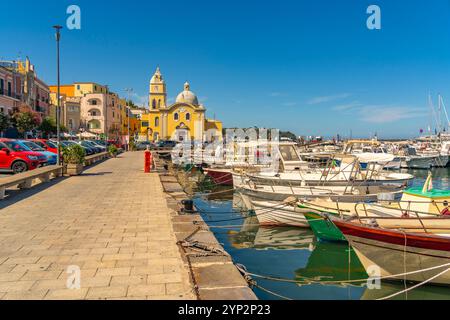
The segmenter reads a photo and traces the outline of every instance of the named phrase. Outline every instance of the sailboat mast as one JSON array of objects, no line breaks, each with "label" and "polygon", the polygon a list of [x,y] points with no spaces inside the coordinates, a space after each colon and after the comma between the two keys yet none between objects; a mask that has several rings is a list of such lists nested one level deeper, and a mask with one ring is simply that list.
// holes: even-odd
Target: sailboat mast
[{"label": "sailboat mast", "polygon": [[449,117],[447,112],[446,107],[442,98],[442,95],[441,97],[441,103],[443,107],[444,114],[446,118],[446,128],[447,130],[445,131],[448,131],[450,124],[450,122]]}]

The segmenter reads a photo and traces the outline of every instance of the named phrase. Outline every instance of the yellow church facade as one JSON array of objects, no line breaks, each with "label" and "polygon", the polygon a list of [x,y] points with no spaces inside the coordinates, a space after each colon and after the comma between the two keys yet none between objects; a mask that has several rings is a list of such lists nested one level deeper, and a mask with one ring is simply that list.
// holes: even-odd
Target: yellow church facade
[{"label": "yellow church facade", "polygon": [[178,94],[174,103],[168,106],[166,84],[158,67],[150,81],[149,88],[149,108],[148,113],[141,115],[141,136],[145,136],[148,141],[169,140],[181,141],[194,140],[208,142],[222,140],[222,123],[217,120],[207,119],[205,115],[206,109],[203,105],[199,103],[197,96],[190,90],[190,86],[187,81],[184,85],[184,90]]}]

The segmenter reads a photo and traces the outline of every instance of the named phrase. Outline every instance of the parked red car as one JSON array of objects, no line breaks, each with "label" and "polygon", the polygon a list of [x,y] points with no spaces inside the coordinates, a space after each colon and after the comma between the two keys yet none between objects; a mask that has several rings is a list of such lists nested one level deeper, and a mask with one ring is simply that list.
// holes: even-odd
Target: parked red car
[{"label": "parked red car", "polygon": [[57,147],[56,143],[46,139],[26,139],[30,141],[31,141],[50,152],[57,154]]},{"label": "parked red car", "polygon": [[32,151],[26,149],[16,141],[11,139],[0,139],[0,170],[14,171],[12,172],[17,173],[23,172],[28,170],[32,170],[43,165],[47,162],[47,157],[41,153]]}]

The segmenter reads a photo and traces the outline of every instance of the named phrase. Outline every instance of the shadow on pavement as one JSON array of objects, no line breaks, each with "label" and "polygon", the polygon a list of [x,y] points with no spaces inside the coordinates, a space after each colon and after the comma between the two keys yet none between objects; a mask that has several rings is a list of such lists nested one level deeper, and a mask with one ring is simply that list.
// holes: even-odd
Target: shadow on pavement
[{"label": "shadow on pavement", "polygon": [[2,200],[0,200],[0,210],[17,203],[44,190],[51,187],[56,184],[70,177],[60,177],[50,180],[49,182],[41,183],[31,187],[30,189],[6,189],[6,197]]}]

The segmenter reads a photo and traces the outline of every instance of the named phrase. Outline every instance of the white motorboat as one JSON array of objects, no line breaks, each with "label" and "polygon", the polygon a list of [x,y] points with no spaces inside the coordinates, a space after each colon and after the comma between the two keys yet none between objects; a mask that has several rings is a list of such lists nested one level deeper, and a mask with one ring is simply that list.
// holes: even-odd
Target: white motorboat
[{"label": "white motorboat", "polygon": [[[293,187],[284,186],[256,185],[250,182],[246,185],[242,185],[234,190],[242,194],[249,196],[251,199],[263,201],[282,201],[289,197],[294,197],[298,199],[312,199],[319,198],[331,199],[334,201],[346,202],[373,201],[377,201],[381,196],[390,200],[395,200],[401,196],[401,191],[393,191],[389,188],[381,186],[359,187],[331,186],[326,187],[314,186],[291,186]],[[369,189],[369,193],[365,192]]]},{"label": "white motorboat", "polygon": [[291,205],[288,203],[280,202],[258,201],[250,200],[254,211],[258,220],[260,225],[265,226],[292,226],[296,227],[309,228],[309,224],[299,208],[295,204]]},{"label": "white motorboat", "polygon": [[381,170],[373,169],[372,167],[365,170],[361,170],[358,159],[353,156],[344,156],[339,157],[340,165],[338,166],[332,163],[325,169],[314,169],[275,173],[271,172],[262,172],[255,174],[233,172],[233,185],[237,187],[247,184],[248,179],[259,185],[271,185],[275,186],[279,185],[290,186],[319,186],[323,187],[336,186],[356,186],[360,187],[377,186],[389,186],[393,188],[403,188],[409,185],[414,177],[413,175],[405,173],[385,172]]},{"label": "white motorboat", "polygon": [[344,146],[344,153],[353,155],[358,158],[362,169],[365,169],[372,164],[377,164],[385,169],[394,170],[400,169],[401,162],[400,158],[389,153],[387,149],[381,145],[381,143],[377,140],[348,140]]}]

